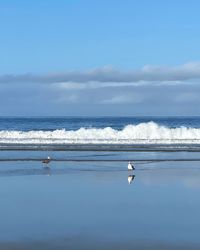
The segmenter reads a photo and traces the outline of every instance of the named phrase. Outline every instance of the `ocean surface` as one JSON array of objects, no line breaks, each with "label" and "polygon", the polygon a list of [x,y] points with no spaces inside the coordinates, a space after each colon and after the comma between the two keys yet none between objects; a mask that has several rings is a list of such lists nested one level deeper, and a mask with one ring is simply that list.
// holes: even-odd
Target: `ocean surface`
[{"label": "ocean surface", "polygon": [[[101,249],[170,250],[195,250],[200,249],[200,240],[199,236],[200,226],[199,214],[200,208],[200,200],[199,196],[200,186],[200,117],[129,117],[73,118],[55,117],[21,118],[0,118],[0,197],[1,201],[0,212],[0,249],[14,250],[18,249],[27,250],[78,249]],[[134,164],[135,171],[127,171],[128,160]],[[48,156],[52,157],[50,163],[45,165],[41,162]]]},{"label": "ocean surface", "polygon": [[33,118],[29,117],[25,118],[7,117],[0,117],[0,148],[4,148],[8,149],[13,147],[18,149],[21,145],[23,150],[27,147],[37,149],[37,146],[43,146],[47,149],[75,149],[84,149],[88,148],[90,151],[96,144],[98,149],[124,149],[131,150],[139,145],[139,148],[150,145],[171,146],[174,148],[178,148],[183,147],[197,149],[200,144],[200,117],[97,117],[93,118],[85,117],[37,117]]}]

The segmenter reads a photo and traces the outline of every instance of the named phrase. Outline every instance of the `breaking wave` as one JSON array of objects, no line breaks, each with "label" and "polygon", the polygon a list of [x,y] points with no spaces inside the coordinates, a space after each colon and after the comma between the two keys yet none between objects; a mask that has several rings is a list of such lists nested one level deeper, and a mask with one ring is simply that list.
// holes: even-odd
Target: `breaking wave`
[{"label": "breaking wave", "polygon": [[161,126],[154,122],[150,122],[146,123],[141,123],[137,125],[128,125],[121,130],[116,130],[110,127],[102,128],[81,128],[77,130],[65,130],[65,129],[50,131],[27,131],[29,132],[21,131],[12,131],[4,130],[0,131],[0,143],[15,144],[19,143],[22,144],[89,144],[177,144],[177,143],[181,144],[185,143],[192,144],[196,144],[200,143],[200,128],[179,127],[175,128],[170,128],[165,126]]}]

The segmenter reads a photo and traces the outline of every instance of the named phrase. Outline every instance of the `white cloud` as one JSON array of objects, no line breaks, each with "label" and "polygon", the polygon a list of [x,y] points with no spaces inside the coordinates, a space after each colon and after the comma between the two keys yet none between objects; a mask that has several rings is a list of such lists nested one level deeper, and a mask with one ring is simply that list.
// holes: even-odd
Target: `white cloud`
[{"label": "white cloud", "polygon": [[108,82],[99,84],[99,82],[91,82],[85,83],[69,82],[64,82],[60,83],[54,83],[50,85],[54,88],[57,88],[65,90],[80,90],[91,89],[106,88],[110,87],[111,88],[115,87],[115,88],[119,87],[138,86],[150,84],[146,82],[133,83],[129,83],[125,82],[117,83]]},{"label": "white cloud", "polygon": [[[86,71],[68,71],[63,73],[51,74],[43,74],[39,75],[31,74],[13,75],[15,74],[1,75],[0,78],[0,83],[61,83],[59,84],[68,83],[68,89],[71,83],[81,83],[89,84],[93,85],[93,83],[101,83],[124,84],[130,83],[161,82],[166,83],[173,82],[173,83],[186,81],[191,80],[200,80],[200,62],[192,62],[177,66],[155,66],[147,65],[140,69],[126,70],[120,70],[113,67],[104,67],[90,70]],[[78,84],[75,87],[80,88]]]},{"label": "white cloud", "polygon": [[115,96],[114,96],[108,99],[103,100],[99,103],[104,104],[116,104],[131,103],[138,103],[142,101],[142,100],[141,96],[131,95],[133,96],[129,95],[117,95]]}]

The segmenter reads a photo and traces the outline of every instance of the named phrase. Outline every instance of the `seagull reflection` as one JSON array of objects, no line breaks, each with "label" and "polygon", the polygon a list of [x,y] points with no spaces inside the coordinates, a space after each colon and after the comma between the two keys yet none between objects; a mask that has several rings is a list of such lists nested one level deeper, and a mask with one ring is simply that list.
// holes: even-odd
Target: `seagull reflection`
[{"label": "seagull reflection", "polygon": [[128,178],[128,182],[130,185],[133,181],[135,177],[135,175],[129,175]]},{"label": "seagull reflection", "polygon": [[44,170],[46,175],[51,176],[51,168],[48,166],[43,167]]}]

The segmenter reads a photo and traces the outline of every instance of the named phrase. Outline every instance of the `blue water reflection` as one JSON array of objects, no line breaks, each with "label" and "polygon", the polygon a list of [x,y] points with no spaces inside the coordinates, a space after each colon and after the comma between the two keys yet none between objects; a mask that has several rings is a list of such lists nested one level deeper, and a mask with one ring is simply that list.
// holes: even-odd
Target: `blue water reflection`
[{"label": "blue water reflection", "polygon": [[[199,215],[200,205],[199,193],[200,189],[200,162],[165,163],[154,163],[136,165],[136,172],[129,174],[124,163],[73,163],[57,162],[51,163],[49,171],[44,170],[42,164],[35,162],[6,162],[0,164],[0,197],[1,201],[0,212],[0,241],[19,241],[56,240],[66,238],[76,239],[81,238],[121,243],[137,241],[152,242],[167,242],[175,244],[192,243],[200,243],[199,235],[200,225]],[[133,177],[131,185],[126,181],[131,174]]]}]

